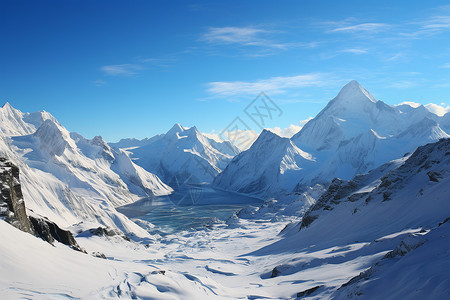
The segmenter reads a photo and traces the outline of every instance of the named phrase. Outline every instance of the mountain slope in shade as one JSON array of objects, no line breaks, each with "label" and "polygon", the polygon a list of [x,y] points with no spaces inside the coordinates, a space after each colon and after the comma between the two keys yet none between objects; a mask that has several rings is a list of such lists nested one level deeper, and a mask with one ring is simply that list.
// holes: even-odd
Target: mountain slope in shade
[{"label": "mountain slope in shade", "polygon": [[[329,276],[336,276],[325,285],[311,292],[311,296],[323,299],[345,299],[361,295],[375,299],[388,295],[419,295],[448,293],[448,270],[436,267],[449,261],[450,257],[446,252],[432,251],[434,246],[441,250],[448,248],[449,241],[440,237],[449,232],[449,224],[445,224],[445,229],[440,228],[448,217],[450,210],[450,139],[446,138],[420,147],[409,156],[392,161],[366,174],[359,175],[349,181],[335,179],[327,190],[307,212],[300,223],[285,230],[283,239],[252,253],[257,256],[269,254],[296,253],[290,260],[280,261],[277,276],[294,275],[300,279],[314,269],[336,264],[347,269],[349,273],[330,270]],[[412,266],[423,266],[433,265],[436,272],[429,270],[423,273],[415,273],[414,280],[406,281],[408,270],[413,270]],[[402,278],[403,285],[396,282],[389,283],[387,278]],[[428,284],[429,276],[434,273],[436,278]],[[431,257],[426,255],[439,252],[441,255]],[[320,286],[319,282],[311,287]],[[422,287],[418,291],[417,284]],[[374,287],[384,287],[379,290]]]},{"label": "mountain slope in shade", "polygon": [[[418,146],[450,136],[440,126],[440,122],[445,123],[446,116],[441,118],[430,112],[422,105],[415,108],[408,105],[390,106],[381,101],[377,101],[372,95],[355,81],[350,81],[339,93],[315,118],[311,120],[295,135],[291,138],[291,142],[299,149],[314,158],[314,162],[305,163],[292,170],[285,177],[291,177],[286,181],[293,181],[298,180],[294,191],[302,191],[305,187],[317,184],[326,184],[335,177],[347,180],[360,173],[364,173],[385,163],[412,151]],[[220,188],[238,191],[252,191],[266,197],[286,192],[286,186],[280,186],[277,192],[276,185],[265,189],[263,182],[274,182],[266,174],[271,172],[273,165],[266,170],[267,161],[282,162],[283,152],[276,159],[271,149],[271,142],[265,141],[267,149],[262,146],[257,148],[252,148],[235,158],[227,169],[223,172],[215,183]],[[245,157],[254,157],[254,166],[260,166],[258,172],[250,179],[242,169],[232,167],[244,164],[237,161]],[[255,187],[255,182],[260,182],[259,187]],[[238,186],[229,183],[239,182]],[[265,192],[270,189],[270,193]]]},{"label": "mountain slope in shade", "polygon": [[70,133],[48,113],[41,113],[25,114],[8,106],[9,116],[15,116],[16,120],[8,119],[8,137],[3,131],[0,135],[0,149],[1,155],[7,157],[20,168],[22,187],[27,208],[38,214],[45,216],[59,225],[65,227],[81,222],[95,226],[101,225],[119,229],[125,232],[143,237],[149,237],[147,232],[116,211],[115,207],[133,202],[141,198],[156,195],[165,195],[171,193],[172,189],[166,185],[156,176],[146,171],[132,162],[126,154],[119,150],[113,150],[99,137],[89,140],[76,133]]},{"label": "mountain slope in shade", "polygon": [[[282,191],[287,192],[292,190],[301,178],[299,170],[314,163],[314,157],[298,148],[287,138],[281,137],[267,130],[263,130],[259,137],[252,145],[249,150],[242,152],[233,159],[223,172],[218,175],[212,184],[217,187],[226,187],[238,192],[252,194],[271,194],[276,191]],[[239,176],[234,176],[231,174],[239,174]]]},{"label": "mountain slope in shade", "polygon": [[196,127],[186,128],[176,123],[166,134],[157,136],[148,140],[146,145],[129,148],[125,149],[130,155],[134,162],[148,171],[157,175],[170,184],[175,178],[189,181],[194,183],[211,182],[215,176],[223,170],[235,154],[238,153],[238,149],[227,141],[220,143],[206,137],[198,131]]}]

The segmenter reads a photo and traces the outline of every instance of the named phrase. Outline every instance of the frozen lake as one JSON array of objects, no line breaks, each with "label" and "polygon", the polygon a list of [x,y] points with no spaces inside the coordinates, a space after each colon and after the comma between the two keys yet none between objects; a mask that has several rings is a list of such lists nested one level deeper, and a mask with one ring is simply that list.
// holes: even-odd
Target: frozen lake
[{"label": "frozen lake", "polygon": [[212,189],[209,185],[190,185],[182,188],[171,195],[165,196],[145,198],[131,204],[118,208],[118,210],[131,218],[144,220],[150,222],[156,226],[155,230],[163,234],[177,232],[182,230],[199,229],[209,225],[218,221],[226,221],[229,217],[242,208],[251,205],[257,205],[262,204],[262,200],[244,195]]}]

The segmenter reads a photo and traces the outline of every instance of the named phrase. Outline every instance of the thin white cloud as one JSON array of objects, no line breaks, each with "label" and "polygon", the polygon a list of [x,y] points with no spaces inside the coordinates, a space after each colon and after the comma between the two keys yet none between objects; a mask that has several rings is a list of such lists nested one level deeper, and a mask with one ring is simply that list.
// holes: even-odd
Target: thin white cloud
[{"label": "thin white cloud", "polygon": [[346,25],[342,26],[338,26],[327,31],[330,33],[342,32],[343,33],[373,33],[382,31],[386,30],[391,27],[389,24],[383,23],[359,23],[361,24]]},{"label": "thin white cloud", "polygon": [[423,29],[436,30],[450,29],[450,16],[440,15],[442,16],[434,16],[428,19],[427,21],[423,22]]},{"label": "thin white cloud", "polygon": [[210,27],[207,32],[202,35],[201,39],[210,43],[237,44],[259,46],[266,44],[266,39],[262,38],[262,36],[270,32],[266,30],[258,28],[252,27]]},{"label": "thin white cloud", "polygon": [[93,81],[94,85],[98,87],[102,86],[106,84],[106,81],[102,80],[97,80]]},{"label": "thin white cloud", "polygon": [[417,83],[412,81],[403,80],[401,81],[397,81],[390,84],[390,87],[394,88],[403,89],[409,88],[413,87],[417,85]]},{"label": "thin white cloud", "polygon": [[254,95],[261,92],[282,93],[288,89],[315,86],[322,86],[326,83],[325,74],[319,73],[309,73],[311,74],[306,74],[287,77],[272,77],[268,79],[262,79],[254,81],[249,81],[213,82],[207,84],[208,87],[207,92],[218,96],[224,96],[247,95],[249,94]]},{"label": "thin white cloud", "polygon": [[385,61],[391,62],[392,61],[396,61],[406,56],[405,55],[405,54],[401,52],[400,52],[398,53],[397,53],[386,58]]},{"label": "thin white cloud", "polygon": [[103,71],[106,75],[115,76],[128,76],[136,74],[138,71],[143,69],[144,68],[140,65],[136,64],[119,64],[115,65],[108,65],[101,67],[101,71]]},{"label": "thin white cloud", "polygon": [[240,27],[229,26],[225,27],[209,27],[206,32],[201,35],[200,40],[215,45],[229,45],[251,47],[266,50],[264,51],[252,52],[251,55],[257,57],[270,55],[276,53],[277,51],[295,48],[312,48],[317,47],[318,43],[316,42],[285,42],[279,41],[279,35],[283,33],[282,31],[274,30],[270,30],[254,26]]},{"label": "thin white cloud", "polygon": [[448,64],[445,64],[441,67],[444,68],[450,68],[450,63],[446,63]]},{"label": "thin white cloud", "polygon": [[340,50],[340,52],[347,53],[349,53],[357,55],[366,54],[368,53],[368,50],[367,49],[351,48],[350,49],[346,49]]}]

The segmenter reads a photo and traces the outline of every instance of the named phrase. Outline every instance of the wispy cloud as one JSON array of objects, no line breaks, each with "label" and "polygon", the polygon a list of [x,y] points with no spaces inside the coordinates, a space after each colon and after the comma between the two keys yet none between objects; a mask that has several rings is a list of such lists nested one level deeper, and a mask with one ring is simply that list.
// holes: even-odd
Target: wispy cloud
[{"label": "wispy cloud", "polygon": [[391,55],[385,58],[385,61],[391,62],[396,61],[404,57],[405,57],[405,53],[401,52],[397,53],[393,55]]},{"label": "wispy cloud", "polygon": [[201,39],[210,43],[235,44],[239,44],[249,46],[259,46],[267,44],[268,40],[263,37],[271,31],[253,27],[210,27],[207,32],[202,35]]},{"label": "wispy cloud", "polygon": [[174,58],[140,58],[139,61],[144,64],[146,64],[150,66],[165,68],[169,67],[174,63],[176,59]]},{"label": "wispy cloud", "polygon": [[410,88],[416,86],[417,84],[416,82],[405,80],[400,81],[394,82],[390,84],[390,87],[394,88],[403,89]]},{"label": "wispy cloud", "polygon": [[441,67],[444,68],[450,68],[450,63],[446,63],[448,64],[445,64]]},{"label": "wispy cloud", "polygon": [[252,95],[254,95],[262,91],[274,93],[284,93],[287,89],[314,86],[323,86],[326,82],[326,74],[320,73],[312,73],[286,77],[273,77],[266,79],[262,79],[248,82],[244,81],[218,82],[211,82],[207,84],[208,86],[207,92],[214,95],[219,96]]},{"label": "wispy cloud", "polygon": [[98,87],[102,86],[106,84],[106,81],[102,80],[97,80],[93,81],[93,82],[96,87]]},{"label": "wispy cloud", "polygon": [[317,47],[318,43],[313,41],[305,42],[298,41],[292,42],[292,40],[288,41],[284,41],[281,37],[285,32],[278,30],[271,30],[255,26],[239,27],[229,26],[227,27],[210,27],[206,32],[201,35],[200,40],[209,44],[217,46],[222,45],[235,46],[243,48],[251,49],[250,56],[257,57],[271,55],[279,52],[280,51],[296,48],[312,48]]},{"label": "wispy cloud", "polygon": [[436,31],[440,31],[446,29],[450,29],[450,16],[446,15],[442,15],[438,16],[434,16],[425,21],[422,25],[423,29],[426,29]]},{"label": "wispy cloud", "polygon": [[368,50],[366,49],[350,48],[349,49],[345,49],[338,51],[344,53],[349,53],[357,55],[366,54],[368,53]]},{"label": "wispy cloud", "polygon": [[370,34],[377,33],[383,31],[385,31],[393,26],[383,22],[366,22],[359,20],[355,18],[348,18],[338,21],[328,21],[322,22],[315,24],[319,27],[324,29],[326,33],[337,33],[360,34]]},{"label": "wispy cloud", "polygon": [[103,71],[106,75],[115,76],[128,76],[135,75],[138,71],[143,69],[143,66],[136,64],[118,64],[116,65],[108,65],[101,67],[101,71]]},{"label": "wispy cloud", "polygon": [[329,30],[327,31],[330,33],[342,32],[345,33],[373,33],[382,31],[386,30],[391,27],[391,25],[384,23],[361,23],[357,24],[348,25],[340,26],[336,26],[336,27]]}]

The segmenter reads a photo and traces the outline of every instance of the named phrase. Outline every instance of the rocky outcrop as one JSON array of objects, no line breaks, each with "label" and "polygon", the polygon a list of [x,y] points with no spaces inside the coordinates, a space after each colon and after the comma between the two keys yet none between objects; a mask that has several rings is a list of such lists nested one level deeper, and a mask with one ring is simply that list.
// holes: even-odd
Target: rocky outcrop
[{"label": "rocky outcrop", "polygon": [[33,229],[27,216],[19,179],[19,168],[4,158],[0,158],[0,217],[20,230],[33,234]]},{"label": "rocky outcrop", "polygon": [[0,217],[12,225],[21,230],[35,235],[52,244],[55,240],[67,245],[73,249],[78,251],[85,252],[77,243],[70,231],[64,230],[54,223],[44,218],[33,216],[28,217],[26,211],[25,203],[23,198],[22,191],[19,179],[19,168],[4,158],[0,158]]},{"label": "rocky outcrop", "polygon": [[94,228],[90,229],[87,231],[80,234],[79,236],[84,236],[93,235],[107,237],[118,236],[122,238],[127,241],[130,241],[130,239],[121,232],[117,230],[111,228],[101,227],[97,227],[99,228]]},{"label": "rocky outcrop", "polygon": [[53,244],[55,240],[68,246],[77,251],[86,253],[78,244],[70,231],[65,230],[60,228],[57,224],[45,218],[36,217],[34,216],[30,216],[30,220],[33,226],[36,235],[51,244]]}]

